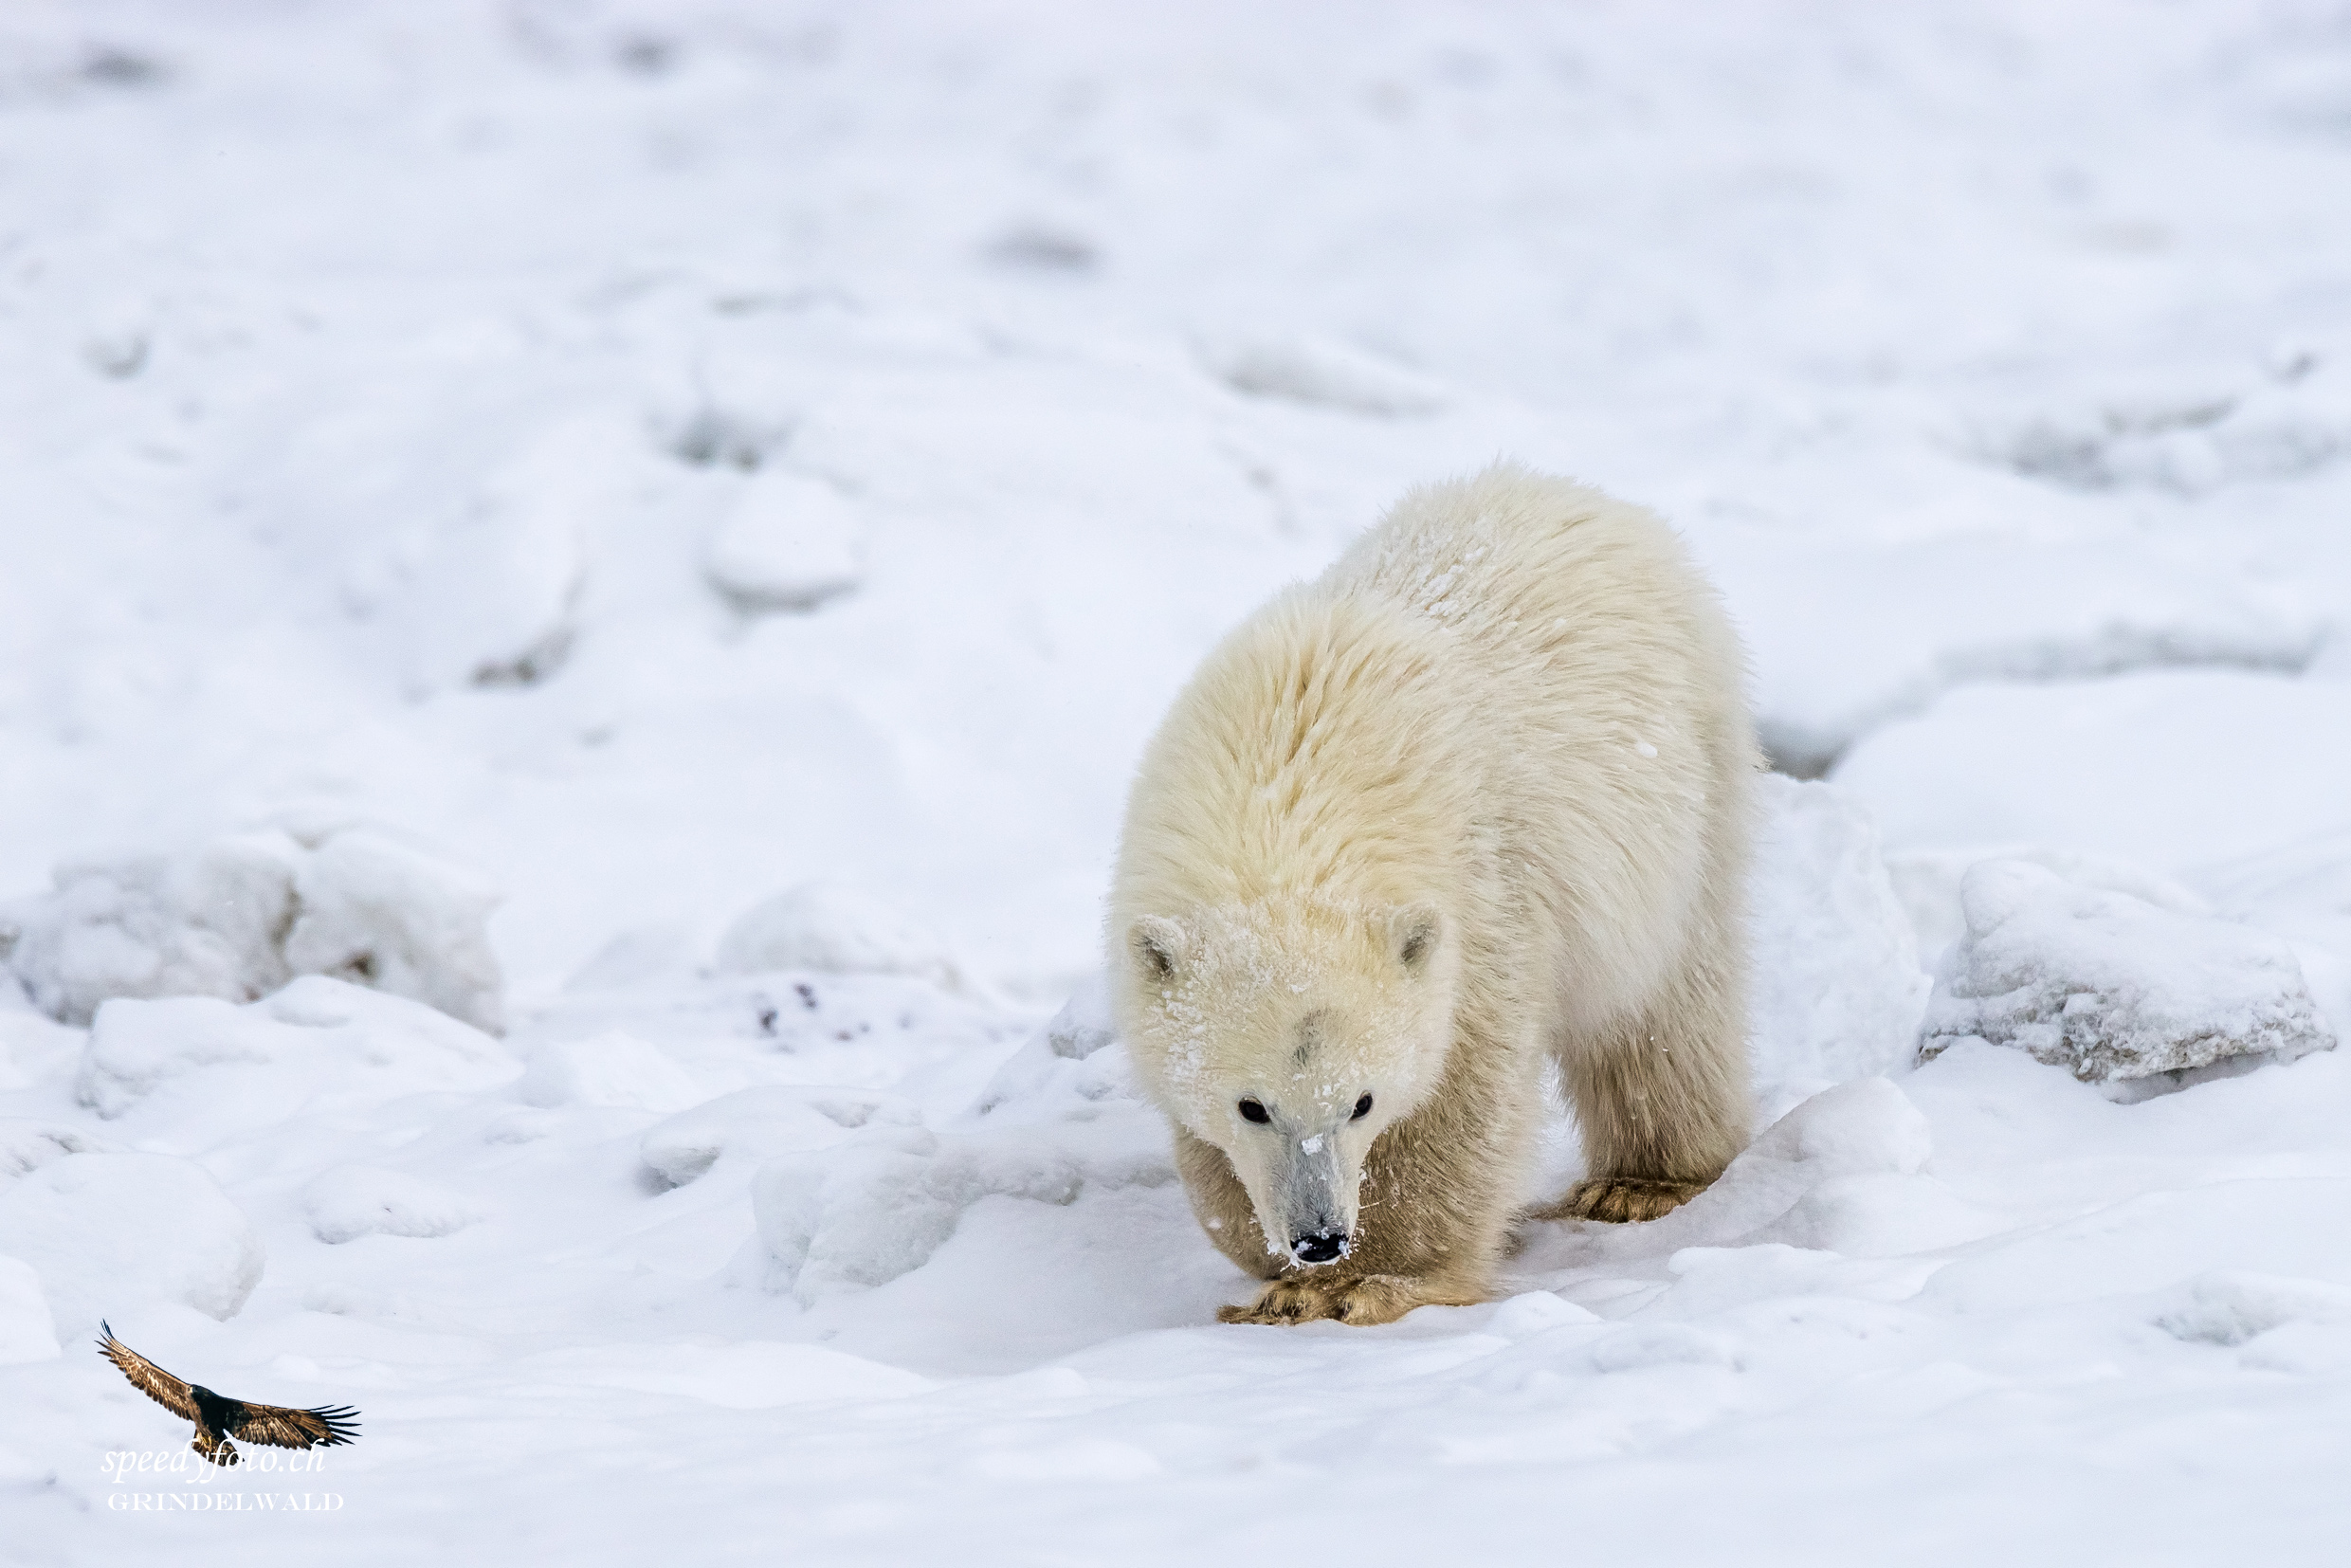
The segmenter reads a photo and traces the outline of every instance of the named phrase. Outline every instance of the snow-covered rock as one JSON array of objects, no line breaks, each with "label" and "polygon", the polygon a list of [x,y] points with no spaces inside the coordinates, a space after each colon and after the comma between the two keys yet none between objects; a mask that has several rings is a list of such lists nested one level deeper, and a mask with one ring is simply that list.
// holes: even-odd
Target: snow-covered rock
[{"label": "snow-covered rock", "polygon": [[29,1265],[13,1256],[0,1255],[0,1366],[55,1358],[62,1354],[52,1315],[42,1291],[39,1273]]},{"label": "snow-covered rock", "polygon": [[238,1312],[263,1273],[266,1254],[246,1218],[209,1175],[192,1161],[157,1154],[77,1154],[55,1161],[0,1190],[0,1254],[17,1257],[36,1270],[58,1331],[70,1335],[95,1325],[102,1316],[156,1302],[177,1303],[224,1321]]},{"label": "snow-covered rock", "polygon": [[334,1167],[314,1178],[305,1189],[302,1202],[314,1234],[328,1244],[342,1244],[371,1233],[417,1238],[440,1237],[456,1231],[483,1218],[482,1208],[465,1195],[402,1172],[356,1164]]},{"label": "snow-covered rock", "polygon": [[0,945],[37,1005],[60,1020],[83,1025],[110,998],[202,995],[242,1002],[268,994],[299,975],[326,975],[414,999],[486,1030],[502,1026],[502,981],[484,924],[498,896],[468,874],[376,831],[349,827],[299,838],[276,830],[226,836],[187,854],[65,864],[56,868],[53,892],[15,902],[0,912]]},{"label": "snow-covered rock", "polygon": [[1753,941],[1751,1051],[1760,1099],[1813,1090],[1823,1085],[1884,1071],[1907,1062],[1932,981],[1917,963],[1914,942],[1880,854],[1875,823],[1860,801],[1829,784],[1797,781],[1775,775],[1757,781],[1762,806],[1751,888],[1750,928]]},{"label": "snow-covered rock", "polygon": [[214,1137],[238,1128],[260,1128],[307,1108],[374,1103],[410,1094],[440,1090],[482,1090],[514,1077],[517,1064],[499,1042],[426,1006],[320,976],[306,976],[262,1001],[238,1007],[214,998],[116,999],[100,1007],[82,1054],[76,1085],[78,1099],[106,1119],[120,1118],[151,1100],[168,1102],[172,1113],[199,1117]]},{"label": "snow-covered rock", "polygon": [[285,962],[298,975],[326,975],[415,1000],[492,1033],[503,1027],[502,980],[485,924],[500,896],[473,876],[379,833],[350,830],[328,836],[302,863],[296,883],[296,915],[284,939]]},{"label": "snow-covered rock", "polygon": [[16,901],[0,913],[0,927],[14,934],[6,957],[40,1009],[67,1023],[87,1025],[100,1002],[118,996],[210,995],[243,1002],[276,989],[293,975],[280,944],[292,918],[301,848],[282,832],[262,832],[225,837],[186,855],[146,855],[110,862],[70,862],[55,867],[52,893]]},{"label": "snow-covered rock", "polygon": [[575,1104],[629,1107],[672,1113],[705,1098],[694,1078],[656,1047],[618,1030],[582,1039],[554,1042],[537,1049],[516,1086],[524,1103],[548,1108]]},{"label": "snow-covered rock", "polygon": [[727,598],[744,611],[806,611],[858,589],[865,577],[866,550],[865,522],[854,507],[829,483],[789,473],[762,472],[747,483],[741,496],[709,540],[703,563],[706,577]]},{"label": "snow-covered rock", "polygon": [[2317,1012],[2291,945],[2275,936],[2066,880],[2040,866],[1996,860],[1969,869],[1960,889],[1968,931],[1939,973],[1919,1051],[1923,1061],[1968,1038],[2015,1047],[2125,1101],[2333,1047],[2336,1039]]},{"label": "snow-covered rock", "polygon": [[715,965],[721,974],[754,974],[786,970],[844,974],[911,975],[950,990],[961,987],[961,974],[943,942],[896,909],[856,888],[820,881],[804,884],[753,907],[736,920],[718,942]]}]

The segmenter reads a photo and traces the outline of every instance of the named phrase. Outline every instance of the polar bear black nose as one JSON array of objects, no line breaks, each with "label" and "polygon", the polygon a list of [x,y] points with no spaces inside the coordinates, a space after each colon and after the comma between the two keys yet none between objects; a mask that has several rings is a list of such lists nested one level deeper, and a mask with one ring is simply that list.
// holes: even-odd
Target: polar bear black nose
[{"label": "polar bear black nose", "polygon": [[1333,1261],[1347,1251],[1347,1233],[1333,1228],[1292,1239],[1292,1254],[1298,1261],[1308,1264],[1321,1264]]}]

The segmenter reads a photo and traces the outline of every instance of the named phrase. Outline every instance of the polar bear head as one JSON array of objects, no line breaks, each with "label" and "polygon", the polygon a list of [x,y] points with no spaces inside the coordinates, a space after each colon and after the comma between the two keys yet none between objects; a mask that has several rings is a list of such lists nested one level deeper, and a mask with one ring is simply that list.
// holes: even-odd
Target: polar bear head
[{"label": "polar bear head", "polygon": [[1451,1033],[1460,965],[1454,926],[1432,902],[1366,906],[1313,899],[1278,899],[1140,916],[1129,921],[1115,986],[1132,1059],[1146,1090],[1182,1127],[1225,1153],[1248,1195],[1269,1250],[1296,1265],[1328,1264],[1345,1255],[1357,1230],[1366,1156],[1380,1132],[1422,1104],[1441,1078]]}]

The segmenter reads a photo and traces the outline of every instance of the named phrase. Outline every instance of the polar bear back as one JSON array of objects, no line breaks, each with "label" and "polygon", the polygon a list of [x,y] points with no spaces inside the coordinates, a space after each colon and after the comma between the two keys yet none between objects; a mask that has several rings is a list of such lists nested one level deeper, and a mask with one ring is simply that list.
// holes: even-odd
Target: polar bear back
[{"label": "polar bear back", "polygon": [[1299,896],[1369,907],[1431,902],[1450,911],[1474,944],[1480,980],[1524,1002],[1547,992],[1558,1026],[1597,1028],[1639,1006],[1679,959],[1696,926],[1736,912],[1754,751],[1739,645],[1718,600],[1662,520],[1592,488],[1501,465],[1468,480],[1416,488],[1318,580],[1277,597],[1224,641],[1178,699],[1147,753],[1130,804],[1111,914],[1115,932],[1141,914]]},{"label": "polar bear back", "polygon": [[1560,939],[1571,1010],[1606,1015],[1650,993],[1662,970],[1677,962],[1695,916],[1739,901],[1740,887],[1717,885],[1722,867],[1743,867],[1749,778],[1757,765],[1740,647],[1719,599],[1663,520],[1591,487],[1501,465],[1470,480],[1412,490],[1316,585],[1333,598],[1375,597],[1443,628],[1454,648],[1439,674],[1485,766],[1481,819],[1495,824],[1506,858],[1523,863],[1517,900],[1536,937]]}]

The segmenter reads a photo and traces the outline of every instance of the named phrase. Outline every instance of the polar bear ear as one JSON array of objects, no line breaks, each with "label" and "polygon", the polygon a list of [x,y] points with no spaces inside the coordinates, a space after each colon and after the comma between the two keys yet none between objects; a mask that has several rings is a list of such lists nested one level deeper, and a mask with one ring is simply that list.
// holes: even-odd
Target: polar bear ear
[{"label": "polar bear ear", "polygon": [[1443,927],[1441,916],[1433,906],[1425,903],[1408,906],[1395,912],[1390,921],[1394,950],[1404,968],[1414,975],[1424,973],[1441,939]]},{"label": "polar bear ear", "polygon": [[1172,920],[1155,916],[1139,919],[1129,931],[1129,947],[1146,982],[1171,980],[1187,954],[1188,939],[1181,926]]}]

